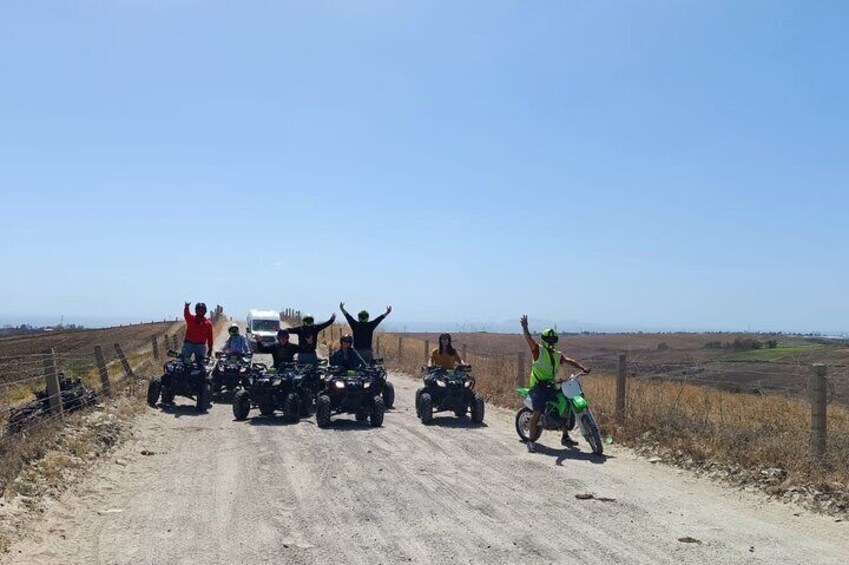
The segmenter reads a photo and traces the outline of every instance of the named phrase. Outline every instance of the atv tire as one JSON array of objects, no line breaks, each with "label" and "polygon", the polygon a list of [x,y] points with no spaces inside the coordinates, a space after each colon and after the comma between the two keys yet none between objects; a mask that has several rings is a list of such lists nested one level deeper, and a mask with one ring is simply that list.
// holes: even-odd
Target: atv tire
[{"label": "atv tire", "polygon": [[259,407],[260,413],[264,416],[273,416],[275,411],[275,406],[273,402],[269,400],[265,400],[259,403]]},{"label": "atv tire", "polygon": [[163,386],[161,392],[161,403],[168,405],[172,405],[174,402],[175,395],[173,391],[169,388]]},{"label": "atv tire", "polygon": [[160,377],[154,377],[150,379],[148,388],[147,393],[147,401],[148,405],[155,408],[159,399],[162,387]]},{"label": "atv tire", "polygon": [[373,402],[370,418],[370,423],[371,427],[379,427],[383,424],[385,412],[385,400],[380,396],[375,396]]},{"label": "atv tire", "polygon": [[479,394],[475,394],[471,407],[471,417],[473,422],[479,424],[483,422],[485,411],[485,402],[483,396]]},{"label": "atv tire", "polygon": [[421,388],[416,391],[415,396],[415,402],[416,416],[420,418],[420,412],[421,396],[426,390],[425,388]]},{"label": "atv tire", "polygon": [[284,406],[284,412],[286,420],[290,422],[296,422],[299,420],[300,408],[300,397],[295,393],[289,393],[286,398]]},{"label": "atv tire", "polygon": [[211,398],[212,394],[211,385],[208,383],[204,383],[201,387],[197,395],[196,402],[196,408],[199,413],[205,413],[211,405]]},{"label": "atv tire", "polygon": [[326,428],[330,426],[331,420],[331,401],[328,395],[320,395],[317,400],[316,411],[316,422],[319,428]]},{"label": "atv tire", "polygon": [[233,399],[232,406],[234,417],[239,421],[243,421],[247,418],[250,411],[251,405],[249,394],[247,390],[242,389],[236,392]]},{"label": "atv tire", "polygon": [[395,394],[394,385],[389,382],[385,382],[382,393],[382,397],[385,408],[389,409],[393,408],[394,404]]},{"label": "atv tire", "polygon": [[429,426],[433,420],[433,401],[431,396],[428,392],[421,393],[419,409],[419,416],[422,423]]}]

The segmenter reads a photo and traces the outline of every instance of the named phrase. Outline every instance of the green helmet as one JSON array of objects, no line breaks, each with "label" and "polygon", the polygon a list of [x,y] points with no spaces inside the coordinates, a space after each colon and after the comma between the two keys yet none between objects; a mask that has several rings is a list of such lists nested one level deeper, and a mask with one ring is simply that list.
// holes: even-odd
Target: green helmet
[{"label": "green helmet", "polygon": [[557,344],[559,337],[557,333],[554,329],[549,328],[542,331],[541,335],[542,341],[549,346],[553,346]]},{"label": "green helmet", "polygon": [[369,312],[365,310],[363,310],[358,313],[358,320],[361,322],[366,322],[369,320],[370,316]]},{"label": "green helmet", "polygon": [[312,326],[314,323],[314,317],[310,315],[307,315],[302,318],[302,322],[304,326]]}]

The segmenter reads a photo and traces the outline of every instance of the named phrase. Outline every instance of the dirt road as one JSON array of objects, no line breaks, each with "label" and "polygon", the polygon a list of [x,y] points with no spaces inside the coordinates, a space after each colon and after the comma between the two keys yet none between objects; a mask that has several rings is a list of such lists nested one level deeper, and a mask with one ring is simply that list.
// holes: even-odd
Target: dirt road
[{"label": "dirt road", "polygon": [[[438,417],[432,427],[420,425],[412,406],[416,381],[395,375],[397,402],[380,429],[372,429],[346,416],[336,417],[333,429],[318,430],[312,418],[291,425],[278,418],[263,418],[254,410],[249,421],[235,422],[229,405],[216,405],[208,415],[196,415],[187,400],[172,410],[151,409],[140,421],[135,438],[117,450],[112,465],[104,465],[47,511],[44,520],[28,538],[13,547],[5,562],[28,563],[191,563],[214,564],[271,563],[578,563],[845,564],[849,555],[849,525],[692,477],[689,473],[654,465],[622,449],[610,448],[607,459],[592,458],[583,442],[578,449],[547,448],[532,455],[516,440],[512,413],[488,406],[485,425],[477,427],[451,416]],[[549,433],[541,442],[557,446],[558,436]],[[594,493],[596,499],[578,500],[576,494]]]}]

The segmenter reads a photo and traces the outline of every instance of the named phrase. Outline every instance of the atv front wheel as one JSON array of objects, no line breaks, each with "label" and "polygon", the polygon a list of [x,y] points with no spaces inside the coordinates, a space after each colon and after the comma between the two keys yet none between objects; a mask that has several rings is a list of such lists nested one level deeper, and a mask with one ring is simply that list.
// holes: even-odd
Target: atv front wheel
[{"label": "atv front wheel", "polygon": [[265,400],[259,403],[260,413],[264,416],[273,416],[275,411],[275,406],[273,401]]},{"label": "atv front wheel", "polygon": [[299,420],[300,406],[300,400],[297,394],[293,393],[289,393],[286,398],[284,408],[284,412],[286,419],[290,422],[295,422]]},{"label": "atv front wheel", "polygon": [[236,420],[243,421],[247,418],[250,410],[250,398],[247,390],[242,389],[236,392],[233,399],[232,406],[233,413]]},{"label": "atv front wheel", "polygon": [[206,412],[211,405],[211,398],[212,394],[211,385],[208,383],[204,383],[201,387],[197,395],[196,404],[197,411],[200,413]]},{"label": "atv front wheel", "polygon": [[433,401],[431,395],[425,391],[420,397],[419,414],[420,419],[423,424],[428,425],[432,423],[433,417]]},{"label": "atv front wheel", "polygon": [[526,407],[524,407],[517,412],[515,420],[515,425],[517,433],[523,442],[533,441],[535,442],[541,437],[542,430],[540,425],[537,426],[537,432],[534,437],[530,437],[530,422],[533,412],[533,411]]},{"label": "atv front wheel", "polygon": [[147,403],[152,407],[156,407],[160,394],[162,386],[160,377],[154,377],[150,379],[150,380],[147,392]]},{"label": "atv front wheel", "polygon": [[425,388],[421,388],[416,391],[415,396],[415,401],[416,417],[420,417],[421,396],[426,390]]},{"label": "atv front wheel", "polygon": [[382,396],[383,402],[386,409],[391,409],[394,405],[395,393],[393,384],[389,382],[386,382],[383,387]]},{"label": "atv front wheel", "polygon": [[482,423],[484,418],[485,408],[485,402],[483,396],[475,393],[471,408],[471,418],[474,423]]},{"label": "atv front wheel", "polygon": [[164,404],[169,405],[173,404],[175,395],[173,391],[170,387],[163,386],[161,392],[161,402]]},{"label": "atv front wheel", "polygon": [[370,423],[372,427],[381,427],[384,420],[385,408],[385,400],[380,396],[375,396],[373,401],[372,410],[370,416]]},{"label": "atv front wheel", "polygon": [[320,395],[318,398],[316,408],[316,422],[319,428],[325,428],[329,426],[331,422],[331,401],[328,395]]}]

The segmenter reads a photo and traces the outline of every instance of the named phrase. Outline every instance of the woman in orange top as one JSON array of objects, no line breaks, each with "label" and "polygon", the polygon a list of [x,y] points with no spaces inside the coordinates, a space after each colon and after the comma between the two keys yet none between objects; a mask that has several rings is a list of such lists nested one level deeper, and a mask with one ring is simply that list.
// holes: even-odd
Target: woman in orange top
[{"label": "woman in orange top", "polygon": [[439,347],[432,350],[429,366],[437,366],[447,370],[452,370],[458,365],[463,365],[464,363],[457,351],[453,348],[450,334],[444,333],[439,336]]}]

